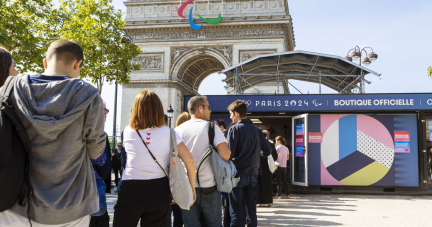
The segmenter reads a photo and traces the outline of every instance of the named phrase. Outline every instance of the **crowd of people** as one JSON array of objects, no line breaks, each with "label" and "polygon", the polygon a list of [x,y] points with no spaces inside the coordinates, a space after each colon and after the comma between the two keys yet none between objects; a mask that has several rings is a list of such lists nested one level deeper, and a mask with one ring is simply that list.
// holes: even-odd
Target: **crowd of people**
[{"label": "crowd of people", "polygon": [[[232,123],[227,127],[222,119],[215,120],[214,139],[209,139],[209,124],[212,107],[205,96],[193,96],[188,103],[188,111],[181,114],[177,120],[173,138],[168,126],[161,100],[154,92],[147,90],[140,92],[134,99],[129,124],[122,133],[121,141],[112,153],[104,127],[108,111],[96,87],[78,78],[84,59],[82,48],[74,40],[62,39],[53,42],[49,47],[44,60],[45,73],[39,74],[18,74],[11,54],[5,48],[0,48],[0,87],[11,76],[16,76],[10,101],[23,125],[31,143],[31,156],[29,171],[31,190],[24,204],[17,203],[0,213],[0,226],[108,226],[110,221],[107,209],[105,193],[111,193],[111,173],[114,172],[116,189],[118,197],[114,210],[113,227],[156,226],[218,226],[257,226],[257,206],[269,207],[273,202],[273,175],[269,167],[269,157],[279,165],[275,173],[277,180],[277,198],[282,198],[282,189],[289,196],[287,180],[287,164],[289,152],[285,139],[279,136],[273,141],[269,131],[260,129],[247,119],[247,105],[241,100],[234,101],[227,107]],[[177,145],[178,155],[186,171],[193,196],[189,209],[181,209],[172,198],[168,173],[172,153],[171,140]],[[199,162],[211,143],[222,160],[231,160],[235,166],[240,180],[230,193],[222,193],[218,191],[210,160]]]}]

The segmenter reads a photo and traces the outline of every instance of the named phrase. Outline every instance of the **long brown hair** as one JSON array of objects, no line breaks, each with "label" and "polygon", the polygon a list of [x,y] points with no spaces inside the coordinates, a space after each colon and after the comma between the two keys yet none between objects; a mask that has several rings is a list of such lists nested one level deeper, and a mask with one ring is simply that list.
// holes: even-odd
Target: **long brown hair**
[{"label": "long brown hair", "polygon": [[191,115],[187,112],[183,112],[177,119],[176,122],[176,127],[177,127],[187,121],[191,119]]},{"label": "long brown hair", "polygon": [[4,82],[5,82],[9,75],[9,70],[12,64],[12,56],[10,52],[6,49],[0,46],[0,87],[3,86]]},{"label": "long brown hair", "polygon": [[129,126],[134,130],[140,130],[148,128],[157,128],[161,127],[166,124],[164,118],[164,110],[161,102],[158,96],[152,91],[144,90],[137,95],[134,100]]},{"label": "long brown hair", "polygon": [[275,140],[280,142],[281,144],[286,145],[286,139],[280,136],[277,136]]}]

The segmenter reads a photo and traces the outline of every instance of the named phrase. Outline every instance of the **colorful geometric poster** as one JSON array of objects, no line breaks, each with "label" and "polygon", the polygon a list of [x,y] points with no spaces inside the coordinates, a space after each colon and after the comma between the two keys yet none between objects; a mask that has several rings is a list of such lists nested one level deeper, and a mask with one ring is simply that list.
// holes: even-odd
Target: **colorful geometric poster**
[{"label": "colorful geometric poster", "polygon": [[395,153],[410,153],[410,143],[408,142],[395,142]]},{"label": "colorful geometric poster", "polygon": [[410,140],[409,131],[394,131],[394,141],[397,142],[410,142]]},{"label": "colorful geometric poster", "polygon": [[308,142],[311,143],[322,143],[322,133],[320,132],[309,132],[309,138]]},{"label": "colorful geometric poster", "polygon": [[296,146],[295,149],[295,156],[298,157],[304,157],[304,153],[303,146]]},{"label": "colorful geometric poster", "polygon": [[295,138],[295,146],[302,146],[303,148],[304,144],[304,135],[296,135]]},{"label": "colorful geometric poster", "polygon": [[[411,148],[417,149],[417,118],[415,114],[372,114],[368,115],[362,114],[324,114],[309,116],[308,128],[309,132],[308,159],[309,185],[374,186],[394,187],[398,186],[419,187],[419,171],[418,152],[410,152]],[[322,133],[322,142],[315,141],[317,134],[310,133]]]},{"label": "colorful geometric poster", "polygon": [[296,133],[294,134],[299,135],[304,135],[304,124],[299,124],[297,125],[296,126]]}]

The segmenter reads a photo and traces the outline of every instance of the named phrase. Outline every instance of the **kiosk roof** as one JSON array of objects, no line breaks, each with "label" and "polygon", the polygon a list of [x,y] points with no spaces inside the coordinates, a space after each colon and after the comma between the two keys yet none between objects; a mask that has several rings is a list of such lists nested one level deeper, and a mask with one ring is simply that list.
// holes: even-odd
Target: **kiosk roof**
[{"label": "kiosk roof", "polygon": [[[227,76],[225,80],[229,86],[233,86],[234,81],[233,78],[237,73],[242,79],[238,80],[243,91],[244,90],[258,84],[266,82],[277,82],[279,78],[285,84],[282,86],[287,86],[286,80],[290,79],[318,83],[319,83],[321,73],[321,83],[339,92],[343,91],[348,86],[356,87],[354,82],[358,75],[362,75],[372,74],[378,76],[381,75],[369,69],[347,60],[339,56],[303,51],[299,50],[279,53],[261,55],[250,59],[224,70],[220,72]],[[345,90],[350,92],[350,89]]]}]

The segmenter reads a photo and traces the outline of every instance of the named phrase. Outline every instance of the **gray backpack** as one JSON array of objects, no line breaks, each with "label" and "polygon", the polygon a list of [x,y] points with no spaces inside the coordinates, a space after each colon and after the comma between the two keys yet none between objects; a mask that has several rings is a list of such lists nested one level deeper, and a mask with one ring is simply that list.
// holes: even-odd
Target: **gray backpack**
[{"label": "gray backpack", "polygon": [[[235,177],[237,173],[236,168],[234,164],[231,160],[225,161],[219,156],[214,145],[214,139],[215,135],[214,130],[214,122],[208,122],[208,133],[210,145],[206,152],[204,154],[199,162],[197,170],[197,177],[198,187],[200,184],[199,175],[198,175],[200,167],[206,158],[210,158],[210,162],[214,175],[217,186],[217,190],[221,192],[231,193],[232,189],[237,186],[240,179],[239,177]],[[210,192],[206,194],[213,193]]]}]

